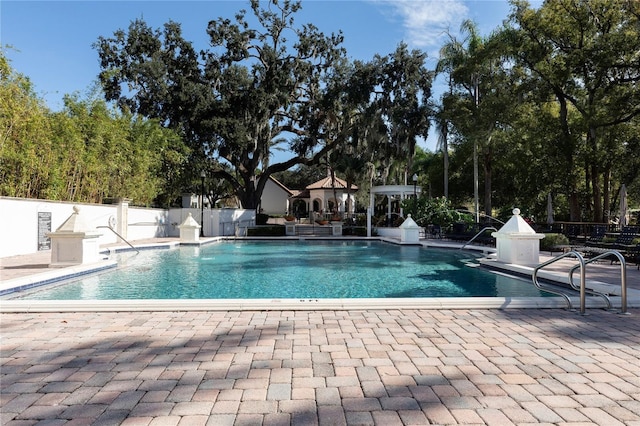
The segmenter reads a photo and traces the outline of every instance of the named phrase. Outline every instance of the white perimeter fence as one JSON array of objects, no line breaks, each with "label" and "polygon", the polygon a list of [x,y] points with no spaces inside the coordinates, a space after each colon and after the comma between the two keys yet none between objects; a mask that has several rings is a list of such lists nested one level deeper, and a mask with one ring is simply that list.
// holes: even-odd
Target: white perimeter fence
[{"label": "white perimeter fence", "polygon": [[63,224],[73,212],[73,207],[77,206],[82,216],[90,228],[94,228],[102,234],[99,239],[99,245],[119,242],[119,238],[106,227],[110,226],[128,241],[152,238],[171,237],[179,237],[179,226],[190,214],[199,223],[203,223],[204,237],[237,235],[245,231],[247,227],[255,225],[255,210],[231,209],[205,209],[189,208],[161,209],[130,207],[126,201],[115,204],[90,204],[4,197],[0,197],[0,257],[5,257],[33,253],[44,250],[50,250],[50,241],[46,233],[54,231]]}]

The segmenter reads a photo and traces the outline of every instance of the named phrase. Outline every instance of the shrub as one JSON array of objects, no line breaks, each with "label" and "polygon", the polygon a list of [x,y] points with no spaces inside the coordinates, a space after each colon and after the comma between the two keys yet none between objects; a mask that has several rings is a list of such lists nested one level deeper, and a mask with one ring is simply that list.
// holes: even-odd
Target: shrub
[{"label": "shrub", "polygon": [[[348,236],[367,236],[367,228],[365,227],[346,227],[344,228],[343,229],[343,235]],[[373,231],[372,229],[372,235],[377,235],[377,234],[374,229]]]},{"label": "shrub", "polygon": [[261,213],[260,213],[256,215],[256,225],[266,225],[269,218],[269,215]]},{"label": "shrub", "polygon": [[248,228],[247,236],[285,236],[286,232],[285,227],[281,225],[271,225],[269,226],[264,226],[254,227]]},{"label": "shrub", "polygon": [[555,246],[562,245],[569,245],[569,240],[565,235],[556,233],[548,233],[550,234],[545,234],[545,238],[542,239],[540,243],[540,250],[548,251]]},{"label": "shrub", "polygon": [[414,221],[419,225],[425,227],[430,224],[435,224],[439,225],[444,229],[448,229],[453,223],[460,222],[464,222],[473,223],[473,219],[470,215],[460,213],[453,208],[450,201],[446,197],[430,198],[426,196],[422,196],[418,198],[407,198],[402,203],[405,215],[411,214]]}]

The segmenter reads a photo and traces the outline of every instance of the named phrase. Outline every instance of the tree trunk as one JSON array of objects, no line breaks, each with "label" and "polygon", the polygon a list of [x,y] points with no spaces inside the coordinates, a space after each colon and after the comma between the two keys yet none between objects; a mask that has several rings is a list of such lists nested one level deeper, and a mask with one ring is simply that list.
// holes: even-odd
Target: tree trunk
[{"label": "tree trunk", "polygon": [[612,165],[608,164],[603,172],[603,207],[604,221],[608,223],[611,217],[611,201],[610,199],[611,195],[610,186],[611,170],[611,166]]},{"label": "tree trunk", "polygon": [[567,190],[567,194],[569,205],[570,221],[580,221],[582,218],[580,207],[577,179],[573,172],[574,158],[574,143],[568,123],[568,112],[567,101],[561,89],[554,86],[553,90],[560,107],[559,118],[562,138],[560,142],[564,156],[568,173],[565,183]]},{"label": "tree trunk", "polygon": [[[484,155],[483,167],[484,169],[484,212],[486,216],[492,216],[492,171],[491,152]],[[491,150],[490,148],[487,149]]]},{"label": "tree trunk", "polygon": [[569,198],[570,220],[573,221],[581,221],[582,217],[581,218],[581,213],[579,201],[579,196],[574,187],[569,194]]},{"label": "tree trunk", "polygon": [[600,182],[600,169],[597,160],[597,141],[596,128],[590,127],[587,134],[587,138],[586,142],[593,155],[591,157],[591,181],[592,191],[593,213],[593,220],[597,222],[604,222],[602,202],[602,188]]},{"label": "tree trunk", "polygon": [[334,210],[331,215],[334,215],[338,213],[338,207],[337,192],[335,182],[335,171],[331,166],[330,168],[330,172],[331,182],[334,198]]}]

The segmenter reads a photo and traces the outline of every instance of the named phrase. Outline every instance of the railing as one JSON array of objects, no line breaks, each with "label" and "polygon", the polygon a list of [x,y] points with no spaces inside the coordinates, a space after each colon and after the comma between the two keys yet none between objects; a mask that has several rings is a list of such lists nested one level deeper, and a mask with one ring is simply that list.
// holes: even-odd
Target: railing
[{"label": "railing", "polygon": [[[626,270],[626,262],[624,257],[620,252],[613,250],[609,250],[585,261],[584,262],[585,267],[588,264],[612,255],[616,257],[620,263],[621,267],[621,314],[627,314],[627,293]],[[576,265],[569,271],[569,280],[570,284],[574,289],[576,287],[573,281],[573,273],[580,265]],[[607,295],[594,291],[591,292],[602,297],[607,301],[608,309],[611,309],[611,303],[609,298]]]},{"label": "railing", "polygon": [[[482,212],[480,212],[478,213],[480,217],[486,217],[490,219],[503,225],[506,223],[503,221],[492,216],[486,214]],[[474,215],[476,214],[468,210],[458,209],[455,211],[462,213],[471,214],[469,215]]]},{"label": "railing", "polygon": [[375,227],[394,227],[393,224],[393,220],[394,216],[395,216],[400,219],[400,218],[404,218],[404,216],[400,214],[395,212],[390,212],[392,213],[387,213],[383,216],[377,218],[378,220],[372,225]]},{"label": "railing", "polygon": [[567,257],[576,257],[579,263],[578,267],[580,267],[580,313],[585,314],[586,297],[585,261],[583,257],[580,253],[573,251],[568,252],[553,258],[535,267],[533,271],[532,278],[533,284],[539,289],[543,291],[558,295],[563,297],[567,303],[569,310],[573,310],[573,307],[570,298],[564,293],[558,290],[542,287],[537,279],[538,271],[543,268],[560,260]]},{"label": "railing", "polygon": [[460,249],[461,250],[463,249],[481,235],[486,231],[488,230],[492,230],[497,231],[497,229],[496,228],[492,226],[487,226],[489,227],[485,227],[480,231],[473,237],[463,245]]},{"label": "railing", "polygon": [[137,249],[129,242],[110,226],[98,226],[95,228],[105,228],[110,230],[123,241],[127,244],[134,250],[138,253],[139,253],[139,250]]}]

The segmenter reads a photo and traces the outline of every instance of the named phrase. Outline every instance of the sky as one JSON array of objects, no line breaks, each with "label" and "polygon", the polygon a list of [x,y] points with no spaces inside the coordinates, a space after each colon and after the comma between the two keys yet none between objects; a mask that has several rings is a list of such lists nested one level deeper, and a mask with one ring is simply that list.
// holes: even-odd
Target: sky
[{"label": "sky", "polygon": [[[78,0],[56,1],[3,0],[0,3],[0,43],[14,70],[30,78],[38,95],[55,112],[63,107],[63,95],[77,93],[83,98],[95,87],[100,70],[98,54],[92,46],[100,36],[110,37],[118,29],[126,30],[132,20],[142,18],[153,28],[159,28],[170,19],[181,24],[184,38],[192,42],[196,50],[208,48],[206,30],[208,21],[223,17],[232,19],[240,9],[250,10],[249,0],[153,1],[128,1],[118,0],[90,1]],[[393,52],[402,41],[412,49],[420,49],[428,53],[427,68],[434,69],[437,61],[439,48],[448,40],[447,32],[456,35],[463,20],[470,19],[476,23],[481,35],[488,35],[506,19],[511,8],[506,0],[302,0],[302,9],[295,17],[297,24],[312,23],[326,34],[342,31],[348,56],[354,60],[370,61],[376,53],[384,56]],[[435,148],[435,136],[431,136],[420,145],[431,150]],[[437,100],[445,85],[437,80],[433,87]]]}]

